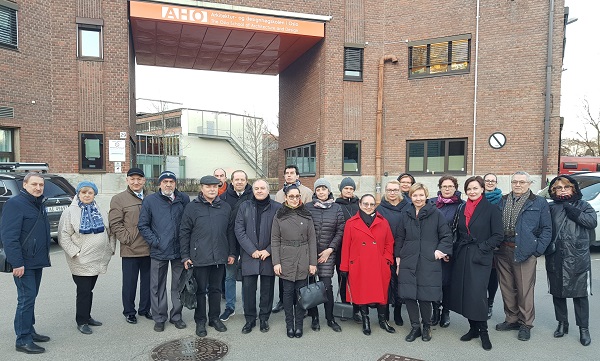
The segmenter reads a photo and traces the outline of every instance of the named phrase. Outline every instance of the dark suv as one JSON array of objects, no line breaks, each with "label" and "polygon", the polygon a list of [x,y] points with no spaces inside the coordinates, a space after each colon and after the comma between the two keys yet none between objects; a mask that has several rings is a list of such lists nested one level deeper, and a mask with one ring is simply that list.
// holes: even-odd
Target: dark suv
[{"label": "dark suv", "polygon": [[[61,214],[70,205],[75,194],[75,188],[64,178],[57,175],[45,173],[39,173],[44,180],[44,195],[47,199],[45,203],[50,223],[51,236],[55,239],[58,237],[58,225]],[[0,215],[1,215],[4,204],[10,198],[18,194],[23,188],[23,180],[27,172],[22,172],[23,167],[23,163],[16,167],[13,165],[18,163],[0,163]],[[43,167],[42,169],[35,169],[44,171]]]}]

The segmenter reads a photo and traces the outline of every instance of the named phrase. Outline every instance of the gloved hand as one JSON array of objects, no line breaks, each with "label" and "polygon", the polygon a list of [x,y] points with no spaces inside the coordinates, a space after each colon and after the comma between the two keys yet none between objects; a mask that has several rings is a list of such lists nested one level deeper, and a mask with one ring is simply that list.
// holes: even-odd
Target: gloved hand
[{"label": "gloved hand", "polygon": [[563,204],[563,208],[565,209],[567,217],[572,220],[575,221],[577,220],[582,211],[579,209],[575,207],[570,203],[568,202],[564,202]]},{"label": "gloved hand", "polygon": [[340,271],[340,274],[342,278],[346,278],[346,280],[348,276],[348,272],[342,271]]}]

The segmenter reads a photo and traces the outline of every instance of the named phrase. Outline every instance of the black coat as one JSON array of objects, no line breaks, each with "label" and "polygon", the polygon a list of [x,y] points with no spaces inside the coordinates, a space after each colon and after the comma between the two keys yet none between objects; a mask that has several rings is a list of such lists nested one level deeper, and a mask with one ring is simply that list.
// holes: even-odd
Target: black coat
[{"label": "black coat", "polygon": [[359,209],[359,200],[356,196],[354,197],[349,199],[340,197],[335,200],[335,203],[340,205],[342,208],[343,213],[345,221],[349,219],[357,213]]},{"label": "black coat", "polygon": [[503,241],[503,232],[502,213],[498,207],[489,203],[486,198],[482,197],[470,220],[468,232],[464,212],[465,207],[461,208],[458,220],[458,237],[454,247],[452,276],[451,283],[450,309],[471,320],[478,321],[486,321],[488,312],[487,291],[493,258],[493,250]]},{"label": "black coat", "polygon": [[434,253],[437,249],[448,255],[452,255],[452,236],[450,228],[441,212],[432,203],[427,203],[419,212],[417,218],[414,205],[404,208],[395,243],[395,256],[400,258],[400,268],[398,278],[399,298],[426,301],[439,301],[442,296],[442,272],[440,262],[435,259]]},{"label": "black coat", "polygon": [[345,222],[341,206],[333,202],[330,208],[321,208],[315,207],[314,201],[307,204],[306,207],[311,213],[315,229],[317,244],[317,255],[331,247],[333,251],[326,262],[317,264],[318,271],[318,275],[322,277],[333,277],[335,265],[336,254],[341,251],[341,246]]},{"label": "black coat", "polygon": [[235,234],[241,248],[241,264],[242,276],[261,275],[274,276],[272,257],[269,257],[264,260],[252,258],[252,254],[256,251],[266,250],[271,255],[271,232],[273,220],[277,211],[283,205],[271,199],[269,203],[264,209],[260,219],[260,234],[257,234],[256,226],[257,208],[255,199],[244,201],[239,207],[235,222]]}]

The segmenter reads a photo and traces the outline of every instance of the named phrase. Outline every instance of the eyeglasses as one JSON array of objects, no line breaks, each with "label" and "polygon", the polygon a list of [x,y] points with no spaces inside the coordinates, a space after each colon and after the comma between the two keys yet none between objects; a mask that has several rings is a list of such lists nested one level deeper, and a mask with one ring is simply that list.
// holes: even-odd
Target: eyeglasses
[{"label": "eyeglasses", "polygon": [[443,185],[445,186],[441,186],[441,188],[446,189],[452,189],[456,187],[453,185]]},{"label": "eyeglasses", "polygon": [[567,185],[563,186],[556,186],[552,188],[556,191],[563,191],[563,190],[565,191],[570,189],[573,188],[571,185]]},{"label": "eyeglasses", "polygon": [[301,195],[288,195],[287,198],[290,199],[300,199],[301,197]]},{"label": "eyeglasses", "polygon": [[386,189],[385,191],[388,193],[398,193],[401,191],[398,189]]},{"label": "eyeglasses", "polygon": [[511,184],[515,185],[519,184],[517,185],[524,185],[530,183],[530,182],[522,180],[516,181],[518,180],[513,180],[512,179]]},{"label": "eyeglasses", "polygon": [[362,206],[368,208],[375,207],[376,204],[374,203],[361,202]]},{"label": "eyeglasses", "polygon": [[489,180],[484,180],[485,183],[488,183],[493,184],[498,182],[495,180],[491,180],[487,179]]}]

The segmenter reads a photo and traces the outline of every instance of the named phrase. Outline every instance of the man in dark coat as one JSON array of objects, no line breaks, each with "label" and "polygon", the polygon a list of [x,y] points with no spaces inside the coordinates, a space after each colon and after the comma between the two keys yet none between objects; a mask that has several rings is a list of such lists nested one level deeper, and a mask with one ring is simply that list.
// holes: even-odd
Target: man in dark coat
[{"label": "man in dark coat", "polygon": [[259,179],[252,186],[254,197],[242,203],[239,207],[235,221],[235,234],[240,246],[242,281],[242,289],[244,301],[244,314],[246,322],[242,329],[243,334],[250,333],[255,326],[257,317],[256,302],[257,283],[260,275],[260,295],[259,308],[260,332],[266,332],[270,329],[268,322],[273,304],[274,292],[274,282],[275,278],[271,254],[271,231],[273,219],[277,211],[282,205],[269,197],[269,185],[265,180]]},{"label": "man in dark coat", "polygon": [[228,230],[231,207],[218,196],[218,187],[219,181],[216,177],[208,175],[201,178],[201,191],[197,198],[188,204],[185,209],[182,218],[180,232],[180,248],[182,261],[186,270],[193,266],[196,281],[198,286],[197,293],[197,307],[194,314],[194,319],[196,323],[196,334],[200,337],[206,337],[206,302],[208,293],[209,310],[208,315],[208,325],[220,332],[228,330],[219,318],[220,311],[221,283],[224,274],[225,264],[233,264],[234,257],[231,251],[236,246],[232,242],[235,238],[228,235]]},{"label": "man in dark coat", "polygon": [[9,199],[4,205],[2,214],[0,234],[7,261],[13,266],[13,277],[17,290],[18,300],[14,325],[16,336],[16,351],[32,354],[42,353],[46,350],[34,342],[47,342],[51,338],[36,333],[34,326],[35,322],[35,301],[40,287],[43,268],[50,267],[49,251],[50,243],[50,227],[44,202],[44,179],[37,173],[29,173],[24,177],[23,188],[19,194]]}]

